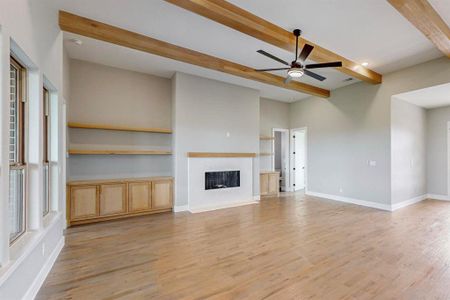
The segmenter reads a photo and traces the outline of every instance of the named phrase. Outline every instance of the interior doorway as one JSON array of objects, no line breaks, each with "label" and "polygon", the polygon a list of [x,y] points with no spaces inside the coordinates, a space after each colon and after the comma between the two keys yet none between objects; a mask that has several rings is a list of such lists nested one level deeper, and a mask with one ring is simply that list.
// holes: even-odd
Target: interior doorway
[{"label": "interior doorway", "polygon": [[272,166],[273,170],[280,172],[280,190],[284,192],[287,191],[291,191],[290,187],[289,156],[289,129],[273,128],[273,137],[274,135]]},{"label": "interior doorway", "polygon": [[292,190],[297,191],[305,189],[306,191],[307,183],[307,127],[303,128],[291,129],[291,166]]}]

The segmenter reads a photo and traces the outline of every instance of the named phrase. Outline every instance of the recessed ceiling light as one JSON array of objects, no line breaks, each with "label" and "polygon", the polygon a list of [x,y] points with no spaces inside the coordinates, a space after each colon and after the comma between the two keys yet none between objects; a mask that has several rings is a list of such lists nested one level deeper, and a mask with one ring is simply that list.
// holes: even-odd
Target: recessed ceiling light
[{"label": "recessed ceiling light", "polygon": [[82,45],[83,43],[83,41],[77,38],[73,38],[69,40],[69,41],[78,45]]},{"label": "recessed ceiling light", "polygon": [[361,65],[365,67],[366,67],[370,64],[367,62],[363,62]]}]

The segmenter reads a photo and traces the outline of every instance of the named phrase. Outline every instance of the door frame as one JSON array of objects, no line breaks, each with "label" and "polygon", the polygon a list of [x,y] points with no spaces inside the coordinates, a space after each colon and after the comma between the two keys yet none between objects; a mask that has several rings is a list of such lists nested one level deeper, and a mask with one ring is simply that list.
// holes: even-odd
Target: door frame
[{"label": "door frame", "polygon": [[287,135],[287,137],[284,154],[286,158],[286,165],[287,163],[286,169],[287,167],[288,172],[285,172],[285,185],[286,186],[282,187],[283,191],[291,191],[291,182],[290,177],[291,179],[290,164],[291,161],[290,156],[290,152],[291,147],[290,140],[290,129],[284,128],[272,128],[272,135],[274,138],[272,145],[272,154],[273,152],[271,163],[272,170],[275,170],[275,132],[279,132],[283,133]]},{"label": "door frame", "polygon": [[[294,145],[295,141],[293,135],[294,137],[294,132],[299,131],[304,131],[305,135],[305,143],[304,160],[305,164],[304,171],[305,185],[304,190],[306,194],[308,191],[308,128],[306,127],[300,127],[298,128],[294,128],[290,130],[290,150],[291,148],[289,159],[290,157],[290,165],[295,167],[295,156],[293,153],[292,149],[294,149]],[[291,166],[290,170],[290,178],[295,178],[295,172]],[[290,187],[291,191],[295,191],[294,184],[295,184],[295,180],[291,180],[291,184]]]}]

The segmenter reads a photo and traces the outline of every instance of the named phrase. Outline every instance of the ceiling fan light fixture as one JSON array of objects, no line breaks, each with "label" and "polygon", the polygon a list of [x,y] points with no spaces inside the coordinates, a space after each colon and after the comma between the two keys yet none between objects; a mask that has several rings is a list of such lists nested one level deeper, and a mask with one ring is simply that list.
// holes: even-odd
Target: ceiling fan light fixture
[{"label": "ceiling fan light fixture", "polygon": [[294,78],[298,78],[303,76],[305,72],[304,71],[302,68],[291,68],[288,72],[288,74],[289,76]]}]

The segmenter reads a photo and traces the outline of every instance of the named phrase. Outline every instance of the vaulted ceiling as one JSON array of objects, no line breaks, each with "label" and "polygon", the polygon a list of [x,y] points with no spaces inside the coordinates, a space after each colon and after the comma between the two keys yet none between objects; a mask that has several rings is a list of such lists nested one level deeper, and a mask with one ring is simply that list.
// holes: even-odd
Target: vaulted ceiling
[{"label": "vaulted ceiling", "polygon": [[[373,0],[349,0],[339,1],[317,0],[260,0],[254,1],[230,0],[230,2],[289,31],[295,28],[303,29],[303,37],[356,63],[369,62],[368,68],[383,74],[420,63],[443,55],[432,43],[393,7],[387,1]],[[292,53],[177,6],[161,0],[134,0],[130,1],[112,0],[73,0],[49,1],[53,7],[106,23],[163,41],[253,68],[277,67],[277,63],[255,52],[261,48],[288,61],[292,61]],[[69,42],[65,43],[70,57],[171,78],[175,70],[258,89],[264,97],[290,102],[305,98],[309,95],[200,67],[85,37],[79,37],[84,42],[81,46]],[[322,82],[303,76],[299,81],[325,89],[330,90],[360,81],[334,69],[323,69],[316,72],[328,78]],[[430,0],[430,2],[448,24],[450,17],[450,8],[440,0]],[[64,38],[68,40],[77,36],[68,32]],[[272,72],[277,75],[285,77],[285,72]]]}]

